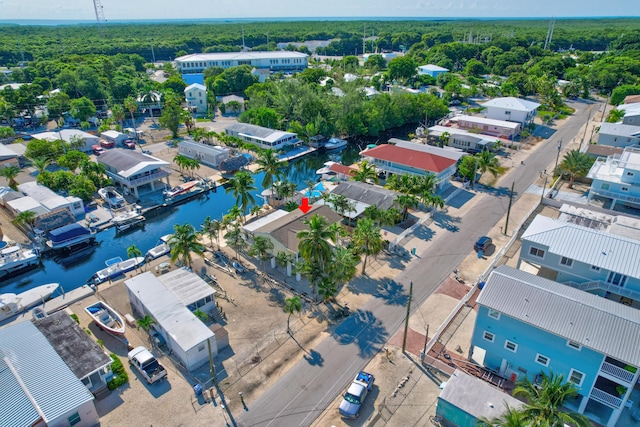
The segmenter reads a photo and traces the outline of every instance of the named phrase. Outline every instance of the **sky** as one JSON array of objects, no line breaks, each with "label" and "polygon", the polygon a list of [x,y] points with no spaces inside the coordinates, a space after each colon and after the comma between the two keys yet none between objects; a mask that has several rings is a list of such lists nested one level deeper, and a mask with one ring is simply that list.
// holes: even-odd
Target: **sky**
[{"label": "sky", "polygon": [[[640,16],[640,0],[458,0],[254,0],[99,0],[103,7],[103,12],[107,21],[158,19],[198,19],[299,17],[419,17],[431,18],[444,17],[491,17],[495,18],[524,17],[555,17]],[[95,20],[93,0],[0,0],[0,21],[23,20]]]}]

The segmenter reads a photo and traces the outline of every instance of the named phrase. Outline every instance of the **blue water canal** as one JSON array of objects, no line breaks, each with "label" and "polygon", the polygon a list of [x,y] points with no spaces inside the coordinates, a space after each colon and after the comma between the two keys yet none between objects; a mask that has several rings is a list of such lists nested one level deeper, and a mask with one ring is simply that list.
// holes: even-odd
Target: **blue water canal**
[{"label": "blue water canal", "polygon": [[[148,216],[144,228],[137,228],[128,233],[117,233],[114,227],[99,233],[96,240],[97,244],[87,249],[68,256],[55,255],[43,257],[41,266],[0,282],[0,293],[12,292],[18,293],[46,283],[57,282],[67,291],[80,287],[97,271],[105,267],[105,261],[118,255],[123,259],[127,259],[127,248],[134,244],[144,253],[155,245],[161,236],[171,233],[175,224],[190,223],[199,231],[205,217],[210,216],[214,219],[219,219],[234,205],[235,200],[232,194],[228,194],[220,188],[216,193],[212,192],[184,204],[162,210],[156,215]],[[359,158],[359,152],[363,145],[359,143],[350,145],[338,153],[313,154],[291,162],[286,171],[289,180],[298,184],[298,189],[305,188],[308,181],[317,179],[315,172],[328,160],[341,161],[345,164],[351,164]],[[257,173],[254,177],[257,190],[254,195],[259,195],[263,189],[261,185],[263,175]],[[263,204],[262,198],[255,197],[257,204]]]}]

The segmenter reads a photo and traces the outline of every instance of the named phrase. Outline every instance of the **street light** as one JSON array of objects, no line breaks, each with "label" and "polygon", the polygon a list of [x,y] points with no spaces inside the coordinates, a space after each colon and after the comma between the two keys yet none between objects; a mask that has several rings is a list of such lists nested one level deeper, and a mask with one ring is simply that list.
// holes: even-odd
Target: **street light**
[{"label": "street light", "polygon": [[552,172],[554,177],[558,166],[559,158],[562,146],[562,140],[560,140],[557,147],[558,152],[557,153],[555,164],[554,168]]}]

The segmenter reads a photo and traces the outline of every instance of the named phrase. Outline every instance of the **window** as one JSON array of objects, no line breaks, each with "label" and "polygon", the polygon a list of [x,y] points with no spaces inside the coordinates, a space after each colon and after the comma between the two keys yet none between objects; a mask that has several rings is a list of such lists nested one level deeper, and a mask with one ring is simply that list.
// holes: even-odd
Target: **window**
[{"label": "window", "polygon": [[584,380],[585,374],[581,372],[574,369],[571,369],[568,381],[576,385],[577,386],[581,386]]},{"label": "window", "polygon": [[68,418],[68,420],[71,426],[78,424],[81,420],[78,412],[76,412]]},{"label": "window", "polygon": [[495,338],[495,336],[494,334],[487,331],[484,331],[483,336],[484,339],[488,341],[493,343]]},{"label": "window", "polygon": [[500,316],[500,312],[496,310],[490,309],[489,308],[488,316],[497,320],[499,320]]},{"label": "window", "polygon": [[507,340],[506,339],[504,348],[515,353],[516,352],[517,352],[518,345],[511,341]]},{"label": "window", "polygon": [[600,271],[600,267],[593,265],[589,268],[593,271],[598,272]]},{"label": "window", "polygon": [[550,359],[547,357],[543,355],[537,353],[535,361],[540,364],[544,366],[548,366],[549,365]]},{"label": "window", "polygon": [[566,345],[569,347],[574,348],[572,349],[580,350],[582,346],[578,343],[574,341],[568,340]]},{"label": "window", "polygon": [[608,183],[601,183],[600,188],[603,190],[609,190],[610,188],[610,184]]},{"label": "window", "polygon": [[198,350],[199,352],[204,351],[204,347],[205,347],[204,345],[200,345],[198,348]]},{"label": "window", "polygon": [[573,260],[570,258],[565,257],[561,257],[560,265],[564,265],[568,267],[571,267],[572,265]]},{"label": "window", "polygon": [[622,287],[626,284],[627,276],[614,272],[610,272],[608,275],[606,282],[609,283],[613,285]]},{"label": "window", "polygon": [[544,258],[545,252],[544,250],[538,248],[532,247],[531,246],[529,253],[530,255],[541,258]]}]

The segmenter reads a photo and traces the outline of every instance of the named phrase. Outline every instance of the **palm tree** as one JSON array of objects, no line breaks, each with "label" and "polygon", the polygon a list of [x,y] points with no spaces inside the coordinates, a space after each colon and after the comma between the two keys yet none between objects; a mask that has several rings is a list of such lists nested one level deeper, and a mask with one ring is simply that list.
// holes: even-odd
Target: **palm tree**
[{"label": "palm tree", "polygon": [[374,225],[372,220],[365,218],[361,218],[358,222],[353,232],[352,244],[357,254],[365,254],[365,257],[363,261],[362,274],[365,274],[366,264],[369,255],[376,255],[382,251],[383,247],[383,240],[380,234],[380,228]]},{"label": "palm tree", "polygon": [[363,182],[374,181],[372,182],[378,183],[379,181],[378,175],[375,169],[375,166],[371,164],[364,159],[359,165],[358,169],[353,176],[353,180]]},{"label": "palm tree", "polygon": [[33,167],[35,167],[39,174],[45,172],[47,167],[51,164],[51,160],[45,157],[39,157],[31,159],[31,163]]},{"label": "palm tree", "polygon": [[251,215],[255,217],[257,217],[260,212],[262,209],[262,207],[258,205],[255,205],[251,208],[250,213]]},{"label": "palm tree", "polygon": [[136,142],[137,140],[137,128],[136,123],[134,118],[134,114],[138,109],[138,104],[136,99],[132,96],[127,96],[129,97],[125,98],[123,104],[124,104],[124,108],[130,112],[132,124],[134,128],[134,132],[136,136]]},{"label": "palm tree", "polygon": [[517,382],[513,393],[514,397],[523,397],[527,403],[521,412],[527,425],[532,427],[561,426],[567,424],[582,427],[587,427],[591,425],[587,417],[579,413],[561,410],[564,402],[577,396],[579,391],[573,383],[564,381],[564,376],[551,373],[547,375],[542,371],[540,384],[535,385],[526,377]]},{"label": "palm tree", "polygon": [[236,255],[236,259],[239,259],[239,251],[246,247],[247,244],[244,238],[242,231],[238,222],[234,222],[231,229],[224,236],[228,246],[232,247],[235,251]]},{"label": "palm tree", "polygon": [[439,138],[440,146],[443,147],[448,143],[450,137],[450,133],[446,131],[442,133]]},{"label": "palm tree", "polygon": [[[129,258],[133,258],[140,257],[143,255],[141,251],[137,248],[135,244],[130,246],[127,249],[127,255]],[[137,271],[138,267],[136,264],[136,269]]]},{"label": "palm tree", "polygon": [[441,196],[432,194],[429,194],[425,200],[425,202],[424,200],[425,205],[433,207],[432,216],[435,215],[436,210],[438,209],[442,209],[445,205],[445,201]]},{"label": "palm tree", "polygon": [[17,183],[15,179],[18,174],[22,172],[20,168],[14,165],[9,165],[11,166],[6,166],[0,169],[0,176],[5,178],[8,182],[8,186],[12,189],[17,191]]},{"label": "palm tree", "polygon": [[328,301],[335,297],[338,291],[336,283],[330,277],[325,276],[321,280],[318,286],[318,293],[322,298],[324,302]]},{"label": "palm tree", "polygon": [[329,225],[328,230],[335,235],[335,242],[337,246],[341,246],[341,237],[346,237],[347,233],[343,226],[338,222]]},{"label": "palm tree", "polygon": [[183,174],[183,170],[187,165],[189,158],[183,155],[179,154],[177,154],[173,159],[174,163],[180,168],[180,173]]},{"label": "palm tree", "polygon": [[331,261],[331,269],[328,276],[337,284],[343,284],[347,283],[353,279],[357,272],[356,265],[358,261],[357,257],[353,253],[351,249],[347,248],[338,247],[333,253]]},{"label": "palm tree", "polygon": [[480,418],[478,425],[482,427],[521,427],[526,425],[523,413],[519,410],[506,405],[506,411],[499,417],[490,420],[484,417]]},{"label": "palm tree", "polygon": [[329,202],[332,205],[335,212],[342,216],[351,212],[355,212],[354,203],[349,200],[346,196],[339,194],[334,194],[330,193]]},{"label": "palm tree", "polygon": [[336,235],[330,230],[326,217],[315,214],[310,219],[301,221],[310,229],[297,232],[297,238],[299,239],[298,250],[301,256],[305,261],[307,265],[313,293],[315,294],[316,287],[331,257],[332,248],[328,241],[329,240],[335,241]]},{"label": "palm tree", "polygon": [[302,304],[299,296],[295,296],[285,299],[284,312],[288,313],[287,324],[287,332],[292,336],[292,332],[290,328],[290,319],[291,315],[295,312],[300,313],[302,309]]},{"label": "palm tree", "polygon": [[249,251],[249,255],[255,256],[262,262],[267,259],[271,256],[271,252],[274,247],[273,242],[269,238],[262,236],[254,236],[254,242],[251,246]]},{"label": "palm tree", "polygon": [[395,202],[402,210],[402,220],[405,221],[408,216],[408,209],[414,208],[418,206],[418,199],[416,196],[409,194],[401,194],[396,198]]},{"label": "palm tree", "polygon": [[37,217],[36,213],[32,211],[24,211],[22,212],[21,212],[15,217],[14,222],[16,225],[28,225],[30,229],[32,229]]},{"label": "palm tree", "polygon": [[490,151],[485,150],[476,155],[478,167],[482,174],[488,171],[495,177],[497,177],[500,171],[499,161],[495,154]]},{"label": "palm tree", "polygon": [[249,204],[255,204],[255,200],[251,192],[256,191],[256,187],[254,185],[254,180],[249,171],[240,171],[227,181],[229,185],[225,190],[227,193],[232,192],[236,199],[236,205],[240,206],[242,210],[242,215],[246,214]]},{"label": "palm tree", "polygon": [[255,162],[259,167],[256,171],[256,173],[264,172],[264,176],[262,182],[262,187],[265,189],[271,188],[274,182],[274,178],[282,178],[286,175],[283,170],[288,164],[285,162],[280,162],[276,151],[272,149],[268,149],[259,153],[258,157]]},{"label": "palm tree", "polygon": [[365,209],[363,213],[364,217],[370,219],[378,226],[381,224],[384,213],[382,210],[375,205],[370,205],[365,208]]},{"label": "palm tree", "polygon": [[214,219],[213,221],[209,215],[207,216],[206,216],[201,226],[201,234],[206,235],[209,237],[210,241],[210,246],[213,247],[213,243],[212,241],[215,233],[212,229],[213,222],[217,222]]},{"label": "palm tree", "polygon": [[242,212],[239,206],[236,204],[231,208],[225,216],[224,219],[228,221],[228,223],[234,222],[242,219]]},{"label": "palm tree", "polygon": [[123,106],[119,104],[116,104],[111,107],[112,116],[114,120],[120,124],[121,130],[123,126],[123,121],[125,117],[125,114]]},{"label": "palm tree", "polygon": [[592,158],[586,153],[582,153],[578,150],[574,149],[566,153],[559,167],[562,172],[569,174],[569,180],[568,187],[573,189],[574,182],[576,177],[584,177],[589,171],[593,163]]},{"label": "palm tree", "polygon": [[136,321],[138,329],[141,328],[147,332],[148,334],[149,339],[151,339],[151,326],[157,323],[155,319],[151,316],[148,314],[141,319],[137,319]]},{"label": "palm tree", "polygon": [[174,225],[174,232],[168,242],[171,249],[170,253],[171,261],[174,262],[179,259],[182,264],[188,266],[191,270],[192,262],[192,258],[191,253],[193,252],[200,256],[203,256],[205,248],[203,244],[198,241],[198,236],[194,227],[190,224],[187,223],[182,225],[178,224]]},{"label": "palm tree", "polygon": [[407,194],[413,193],[416,184],[416,180],[415,176],[406,174],[398,175],[399,174],[394,174],[386,180],[386,187],[391,190],[402,193]]}]

